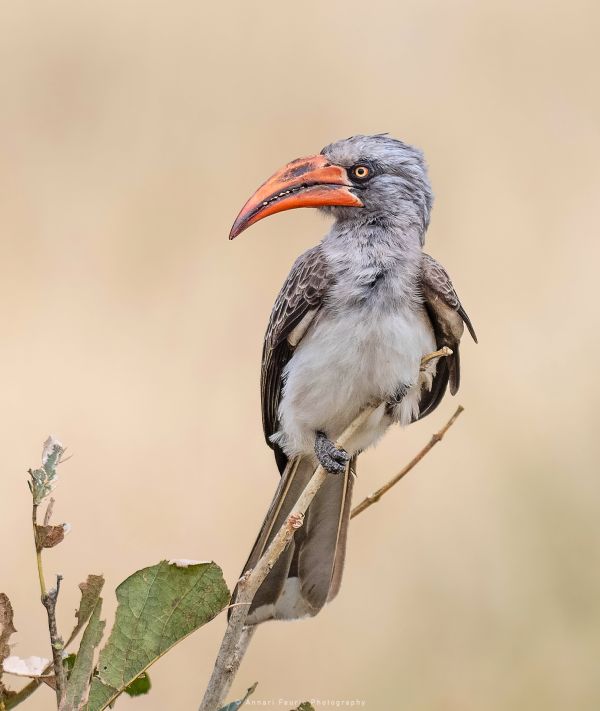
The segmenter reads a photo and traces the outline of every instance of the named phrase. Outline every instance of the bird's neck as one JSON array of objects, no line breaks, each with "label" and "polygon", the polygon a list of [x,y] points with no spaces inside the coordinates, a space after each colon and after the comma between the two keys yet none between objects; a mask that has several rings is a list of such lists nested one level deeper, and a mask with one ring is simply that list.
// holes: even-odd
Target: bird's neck
[{"label": "bird's neck", "polygon": [[367,291],[375,285],[379,291],[384,291],[383,286],[391,287],[389,293],[396,298],[404,300],[419,300],[419,278],[422,260],[422,235],[420,231],[411,227],[402,229],[397,225],[383,224],[376,222],[343,220],[336,222],[323,241],[322,246],[332,278],[340,285],[355,285],[358,294],[364,287]]}]

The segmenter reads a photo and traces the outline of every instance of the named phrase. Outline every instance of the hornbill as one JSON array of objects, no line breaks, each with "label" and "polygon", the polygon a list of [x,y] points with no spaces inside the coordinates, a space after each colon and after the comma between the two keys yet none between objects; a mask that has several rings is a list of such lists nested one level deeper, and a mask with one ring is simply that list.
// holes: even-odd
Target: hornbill
[{"label": "hornbill", "polygon": [[[262,414],[265,439],[273,451],[282,478],[243,572],[254,566],[283,522],[319,463],[330,473],[308,509],[304,523],[268,575],[253,600],[246,623],[252,625],[271,619],[291,619],[314,615],[339,591],[344,561],[352,491],[358,454],[375,443],[392,423],[410,424],[435,410],[448,386],[454,395],[459,387],[459,344],[465,324],[475,341],[475,332],[444,267],[422,251],[433,199],[423,155],[419,150],[386,134],[358,135],[327,145],[320,154],[291,162],[265,182],[245,204],[231,228],[230,240],[263,217],[298,207],[319,207],[334,218],[333,226],[321,242],[298,257],[275,302],[265,337],[261,373]],[[344,450],[333,443],[364,407],[377,402],[382,403]],[[421,357],[445,346],[453,350],[450,356],[432,359],[421,368]]]}]

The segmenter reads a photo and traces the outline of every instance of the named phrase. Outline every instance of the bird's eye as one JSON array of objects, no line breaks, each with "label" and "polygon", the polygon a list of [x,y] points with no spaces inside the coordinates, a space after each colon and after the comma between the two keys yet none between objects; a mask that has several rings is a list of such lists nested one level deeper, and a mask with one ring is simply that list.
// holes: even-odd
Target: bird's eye
[{"label": "bird's eye", "polygon": [[362,165],[355,165],[351,170],[352,177],[360,181],[364,181],[371,177],[372,171],[368,166]]}]

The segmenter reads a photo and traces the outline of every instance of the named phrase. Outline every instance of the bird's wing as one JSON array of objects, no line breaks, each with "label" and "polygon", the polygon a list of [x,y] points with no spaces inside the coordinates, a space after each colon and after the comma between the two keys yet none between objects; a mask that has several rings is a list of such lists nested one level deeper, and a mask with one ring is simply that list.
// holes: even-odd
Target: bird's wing
[{"label": "bird's wing", "polygon": [[[427,300],[434,306],[440,303],[453,311],[457,314],[467,327],[472,338],[477,344],[477,337],[470,320],[460,301],[450,278],[443,266],[432,257],[424,253],[422,268],[423,288]],[[461,324],[458,336],[459,341],[462,334],[463,329]]]},{"label": "bird's wing", "polygon": [[281,394],[283,369],[291,357],[295,348],[317,315],[330,282],[326,262],[320,244],[308,250],[297,259],[274,304],[264,342],[261,373],[261,396],[264,434],[268,444],[273,447],[269,438],[278,428],[278,410]]},{"label": "bird's wing", "polygon": [[466,325],[474,341],[478,341],[470,320],[460,301],[449,276],[443,266],[430,256],[423,253],[421,283],[425,306],[430,317],[435,334],[438,348],[446,346],[452,349],[453,355],[439,359],[436,375],[430,392],[423,395],[420,408],[420,418],[430,413],[439,403],[449,382],[451,394],[457,393],[460,381],[459,343]]}]

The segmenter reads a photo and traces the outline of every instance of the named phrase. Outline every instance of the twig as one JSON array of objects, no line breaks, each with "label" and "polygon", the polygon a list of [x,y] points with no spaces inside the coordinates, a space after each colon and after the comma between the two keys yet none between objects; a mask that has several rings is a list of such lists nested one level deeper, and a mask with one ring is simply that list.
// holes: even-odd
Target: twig
[{"label": "twig", "polygon": [[[62,651],[64,647],[63,641],[58,632],[56,618],[56,607],[62,576],[58,575],[55,587],[48,591],[46,587],[45,578],[43,570],[42,553],[43,547],[40,542],[38,533],[37,516],[38,505],[34,503],[32,509],[32,519],[36,556],[37,567],[41,596],[41,601],[47,611],[48,623],[56,684],[57,705],[60,705],[66,682],[65,672],[62,657]],[[44,525],[49,520],[54,502],[51,498],[44,519]]]},{"label": "twig", "polygon": [[[28,483],[32,496],[32,522],[38,575],[42,602],[47,612],[49,630],[53,661],[57,702],[59,707],[65,688],[66,677],[62,659],[63,641],[58,632],[56,618],[56,605],[60,589],[61,576],[57,576],[56,586],[48,591],[46,585],[43,568],[42,553],[45,544],[40,533],[42,527],[38,527],[37,518],[38,508],[42,501],[48,497],[56,485],[57,475],[56,469],[60,462],[64,449],[61,443],[51,435],[44,443],[41,467],[34,470],[29,468],[30,479]],[[44,527],[49,524],[54,501],[50,498],[44,519]]]},{"label": "twig", "polygon": [[224,697],[228,693],[230,686],[250,643],[257,628],[254,624],[250,626],[244,626],[234,649],[232,660],[231,672],[228,676],[228,686],[223,691]]},{"label": "twig", "polygon": [[43,549],[39,541],[38,531],[37,516],[38,505],[34,503],[32,507],[32,519],[33,531],[36,555],[36,562],[42,602],[47,594],[45,580],[43,571],[42,554]]},{"label": "twig", "polygon": [[[200,707],[200,711],[216,711],[222,703],[232,683],[242,658],[249,644],[253,632],[244,626],[250,605],[258,589],[291,540],[296,530],[302,526],[305,512],[328,475],[323,467],[319,466],[300,495],[291,512],[254,568],[243,575],[238,584],[238,595],[226,629],[210,680]],[[361,412],[339,438],[337,446],[344,447],[359,428],[364,424],[379,405],[375,405],[367,408]]]},{"label": "twig", "polygon": [[56,605],[62,579],[62,575],[57,575],[55,587],[48,591],[46,595],[42,598],[42,602],[47,611],[49,629],[56,686],[57,703],[60,705],[66,684],[66,677],[63,663],[62,654],[64,647],[64,643],[58,632],[56,618]]},{"label": "twig", "polygon": [[463,406],[459,406],[447,423],[436,433],[432,436],[430,440],[407,465],[400,470],[395,476],[375,492],[368,496],[355,507],[352,510],[350,518],[353,518],[372,505],[380,500],[382,496],[390,490],[394,486],[410,471],[417,465],[436,444],[441,441],[445,434],[464,410]]},{"label": "twig", "polygon": [[442,357],[446,357],[452,355],[454,351],[447,346],[443,346],[442,348],[436,351],[430,353],[422,357],[420,369],[424,370],[428,362],[435,359]]},{"label": "twig", "polygon": [[13,695],[7,698],[5,702],[6,711],[8,711],[21,703],[25,700],[40,687],[43,682],[39,677],[37,677],[24,687]]}]

